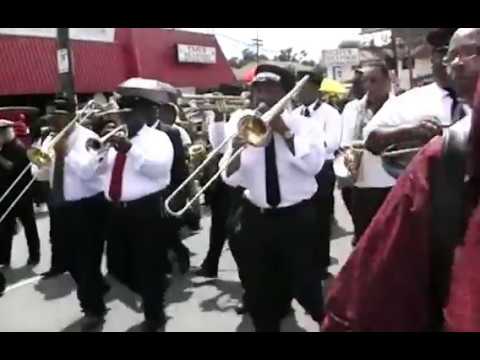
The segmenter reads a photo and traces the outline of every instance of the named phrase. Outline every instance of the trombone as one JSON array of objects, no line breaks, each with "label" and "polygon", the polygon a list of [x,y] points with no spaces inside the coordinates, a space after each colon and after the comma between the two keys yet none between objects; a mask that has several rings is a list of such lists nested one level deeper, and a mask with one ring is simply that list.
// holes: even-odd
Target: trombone
[{"label": "trombone", "polygon": [[215,110],[228,113],[229,112],[233,112],[239,109],[246,108],[250,105],[250,100],[244,96],[230,96],[219,94],[190,95],[189,95],[185,94],[178,99],[180,105],[186,105],[191,107],[185,111],[189,112],[201,110],[207,111],[208,110]]},{"label": "trombone", "polygon": [[[310,75],[306,75],[297,83],[295,87],[260,117],[261,110],[267,106],[263,103],[259,106],[253,114],[242,117],[238,124],[238,130],[224,140],[217,148],[213,149],[203,163],[198,166],[192,173],[165,201],[164,205],[167,212],[171,215],[177,217],[182,216],[188,209],[222,173],[246,148],[249,144],[255,147],[263,147],[268,144],[272,136],[272,131],[268,126],[269,122],[286,109],[290,102],[306,84]],[[179,194],[216,155],[224,146],[236,136],[240,136],[244,140],[246,144],[233,153],[230,157],[198,192],[186,203],[184,207],[177,211],[171,209],[170,204],[175,197]]]},{"label": "trombone", "polygon": [[[42,167],[50,164],[52,160],[51,152],[54,147],[67,133],[78,121],[80,125],[86,121],[97,110],[94,110],[95,100],[91,99],[80,111],[78,111],[76,115],[52,140],[46,148],[42,147],[33,147],[27,150],[27,156],[30,162],[22,171],[3,194],[0,198],[0,203],[4,200],[22,178],[31,168],[34,163],[37,167]],[[0,225],[18,202],[33,184],[36,179],[36,176],[32,176],[32,178],[1,216],[0,219]]]}]

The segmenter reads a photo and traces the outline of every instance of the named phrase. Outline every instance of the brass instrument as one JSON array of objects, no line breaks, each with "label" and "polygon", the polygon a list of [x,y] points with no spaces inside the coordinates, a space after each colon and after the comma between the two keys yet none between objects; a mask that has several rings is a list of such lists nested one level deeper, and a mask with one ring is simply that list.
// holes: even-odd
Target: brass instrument
[{"label": "brass instrument", "polygon": [[201,110],[214,110],[226,113],[230,113],[240,109],[248,108],[250,101],[246,96],[228,96],[214,93],[214,94],[193,95],[183,94],[178,100],[179,106],[187,106],[186,113]]},{"label": "brass instrument", "polygon": [[108,140],[114,136],[121,136],[128,137],[128,129],[127,125],[123,124],[114,129],[99,139],[95,138],[91,138],[86,141],[86,146],[87,150],[91,149],[95,151],[106,151],[108,148]]},{"label": "brass instrument", "polygon": [[[27,156],[30,162],[22,171],[3,194],[0,198],[1,203],[13,189],[15,186],[31,168],[33,164],[39,167],[46,166],[52,162],[52,152],[55,146],[68,132],[75,124],[79,123],[80,125],[87,121],[90,116],[96,112],[94,109],[95,104],[95,100],[90,100],[81,110],[77,112],[75,117],[55,136],[46,148],[40,147],[32,147],[27,152]],[[0,223],[4,220],[18,202],[33,184],[36,179],[34,175],[29,182],[6,210],[0,217]]]},{"label": "brass instrument", "polygon": [[[241,153],[249,145],[256,147],[262,147],[267,145],[271,138],[272,132],[268,125],[271,120],[272,120],[288,107],[291,101],[305,85],[309,79],[309,75],[306,75],[297,83],[295,87],[272,107],[262,115],[259,115],[266,106],[265,104],[261,104],[253,114],[247,115],[240,119],[238,126],[238,131],[225,139],[218,147],[212,150],[204,161],[165,201],[165,209],[170,215],[178,217],[184,214],[188,209],[222,173]],[[171,209],[170,204],[175,197],[202,171],[224,146],[236,136],[242,137],[246,144],[233,153],[230,157],[206,183],[186,204],[182,209],[175,211]]]},{"label": "brass instrument", "polygon": [[364,149],[364,143],[361,141],[354,141],[351,146],[338,155],[333,162],[333,166],[334,172],[339,182],[340,186],[353,186],[357,179],[360,166]]}]

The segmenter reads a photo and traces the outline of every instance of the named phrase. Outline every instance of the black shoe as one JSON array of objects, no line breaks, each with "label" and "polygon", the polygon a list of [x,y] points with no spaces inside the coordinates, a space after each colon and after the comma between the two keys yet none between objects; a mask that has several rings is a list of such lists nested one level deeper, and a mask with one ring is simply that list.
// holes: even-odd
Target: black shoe
[{"label": "black shoe", "polygon": [[0,266],[2,266],[6,268],[10,268],[11,266],[11,265],[10,261],[3,261],[5,262],[0,262]]},{"label": "black shoe", "polygon": [[244,315],[249,313],[248,308],[243,304],[238,306],[237,307],[235,310],[238,315]]},{"label": "black shoe", "polygon": [[294,314],[294,310],[292,306],[290,305],[282,314],[282,319],[287,317],[293,314]]},{"label": "black shoe", "polygon": [[164,327],[167,321],[166,317],[167,316],[163,315],[157,320],[145,320],[141,326],[142,332],[157,332]]},{"label": "black shoe", "polygon": [[81,331],[83,332],[87,332],[98,331],[104,323],[105,321],[104,315],[98,315],[86,314],[82,320],[81,323]]},{"label": "black shoe", "polygon": [[189,271],[190,267],[190,258],[187,256],[179,259],[178,260],[179,271],[183,274],[185,274]]},{"label": "black shoe", "polygon": [[67,271],[65,270],[50,269],[50,270],[41,274],[41,276],[45,279],[56,277],[61,275],[65,273]]},{"label": "black shoe", "polygon": [[0,274],[0,297],[4,295],[3,294],[6,288],[6,280],[3,274],[1,272]]},{"label": "black shoe", "polygon": [[200,269],[195,272],[195,275],[203,277],[212,278],[217,278],[218,276],[218,271],[211,270],[204,267],[201,267]]},{"label": "black shoe", "polygon": [[324,281],[330,279],[334,277],[330,272],[326,271],[322,273],[321,280]]},{"label": "black shoe", "polygon": [[28,262],[27,260],[27,265],[30,266],[35,266],[39,264],[40,260],[40,258],[38,257],[29,257]]}]

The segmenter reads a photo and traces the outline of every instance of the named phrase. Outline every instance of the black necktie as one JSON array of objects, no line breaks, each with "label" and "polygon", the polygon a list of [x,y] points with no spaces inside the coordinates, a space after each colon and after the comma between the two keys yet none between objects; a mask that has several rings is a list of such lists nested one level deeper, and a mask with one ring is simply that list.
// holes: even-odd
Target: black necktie
[{"label": "black necktie", "polygon": [[458,98],[455,90],[451,88],[446,88],[444,89],[448,92],[448,96],[451,97],[452,101],[451,110],[451,115],[452,123],[453,123],[461,119],[466,116],[462,103],[458,101]]},{"label": "black necktie", "polygon": [[266,199],[268,204],[272,207],[276,207],[281,203],[280,194],[278,174],[276,162],[276,157],[274,136],[272,138],[265,150],[266,176]]}]

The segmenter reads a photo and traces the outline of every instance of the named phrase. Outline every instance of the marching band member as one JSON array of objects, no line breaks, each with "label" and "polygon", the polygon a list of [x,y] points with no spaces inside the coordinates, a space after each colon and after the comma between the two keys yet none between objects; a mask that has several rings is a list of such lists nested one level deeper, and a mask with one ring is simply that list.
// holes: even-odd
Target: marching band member
[{"label": "marching band member", "polygon": [[[215,278],[218,276],[218,267],[220,258],[227,236],[227,220],[230,213],[231,192],[233,189],[229,186],[219,177],[212,186],[208,190],[206,194],[211,210],[211,223],[209,235],[209,245],[207,254],[195,275],[206,277]],[[225,138],[226,115],[222,112],[215,111],[211,111],[207,113],[208,115],[208,132],[209,142],[213,148],[217,148]],[[211,174],[218,169],[218,162],[226,149],[221,149],[217,157],[213,162]]]},{"label": "marching band member", "polygon": [[[84,316],[82,320],[82,330],[87,331],[95,329],[103,323],[103,318],[107,310],[102,297],[109,288],[104,282],[100,270],[100,265],[98,261],[100,248],[99,243],[104,224],[104,213],[103,182],[101,177],[96,174],[95,169],[88,161],[90,155],[86,145],[88,139],[99,138],[95,133],[79,125],[75,124],[54,146],[54,158],[49,168],[51,188],[50,195],[50,207],[53,213],[51,224],[52,244],[61,249],[58,254],[75,281],[77,286],[77,294]],[[75,117],[74,104],[62,104],[63,109],[57,108],[46,117],[57,134]],[[53,270],[58,270],[53,267],[57,264],[53,261],[52,266]]]},{"label": "marching band member", "polygon": [[340,144],[342,129],[341,117],[336,108],[321,100],[321,94],[319,90],[323,79],[322,75],[316,72],[299,72],[296,78],[300,79],[309,73],[310,77],[309,80],[304,88],[300,92],[298,96],[301,105],[294,110],[294,114],[300,115],[310,119],[318,123],[324,134],[325,146],[327,151],[324,164],[321,170],[316,177],[318,185],[318,190],[314,197],[318,210],[318,225],[321,235],[318,240],[319,249],[319,264],[323,273],[322,279],[326,279],[331,276],[328,271],[330,264],[330,246],[331,228],[334,217],[334,191],[336,178],[333,169],[333,162],[336,152],[339,148]]},{"label": "marching band member", "polygon": [[[182,137],[182,133],[174,124],[177,117],[177,107],[173,104],[176,100],[176,94],[171,94],[173,102],[157,105],[158,123],[156,129],[165,133],[172,143],[174,151],[174,155],[170,178],[172,178],[164,196],[169,196],[188,176],[188,169],[186,159],[186,149],[191,142],[190,138],[184,129],[180,127],[186,134],[188,139]],[[190,269],[190,251],[183,243],[180,237],[180,230],[183,220],[172,217],[168,217],[165,223],[170,243],[170,249],[174,252],[178,262],[180,272],[184,274]],[[173,208],[180,208],[184,206],[188,197],[188,191],[184,191],[181,196],[177,197],[179,203],[173,204]],[[147,125],[152,126],[156,118],[147,120]]]},{"label": "marching band member", "polygon": [[[308,312],[316,322],[321,322],[323,315],[322,290],[315,251],[319,233],[316,223],[316,211],[311,199],[318,187],[315,177],[323,165],[325,154],[323,144],[312,136],[319,133],[313,122],[305,122],[303,118],[287,113],[273,119],[269,125],[274,133],[271,141],[265,149],[248,146],[241,156],[231,163],[222,175],[225,182],[232,186],[241,186],[245,188],[245,198],[242,204],[241,227],[238,244],[239,258],[239,270],[242,274],[242,284],[246,291],[247,306],[252,318],[256,331],[280,331],[280,325],[285,309],[290,305],[291,293]],[[260,101],[271,107],[295,86],[295,78],[289,71],[272,65],[260,65],[256,70],[253,86]],[[244,143],[237,137],[230,144],[221,162],[228,161],[231,154]],[[230,119],[229,131],[236,131],[239,119]]]},{"label": "marching band member", "polygon": [[[328,331],[462,331],[475,332],[480,330],[479,306],[480,286],[478,253],[479,249],[480,210],[479,206],[480,152],[480,28],[470,29],[458,29],[451,39],[446,61],[451,70],[455,87],[467,104],[474,107],[473,117],[467,116],[452,127],[462,138],[467,151],[457,153],[449,162],[455,169],[460,161],[465,163],[456,172],[450,167],[438,167],[448,159],[444,155],[445,143],[441,137],[434,138],[417,155],[405,173],[401,177],[337,278],[332,287],[327,300],[327,315],[321,329]],[[449,189],[452,183],[459,189]],[[443,219],[445,224],[437,223]],[[450,200],[445,202],[445,195]]]},{"label": "marching band member", "polygon": [[[355,123],[357,112],[356,110],[358,102],[363,98],[366,93],[363,78],[363,70],[359,67],[355,72],[351,90],[348,98],[351,99],[345,106],[342,112],[342,135],[341,148],[345,148],[349,144],[351,139],[345,139],[349,134],[345,131],[347,124]],[[338,186],[341,191],[343,201],[351,217],[352,215],[352,187],[350,183],[346,184],[339,181]]]},{"label": "marching band member", "polygon": [[[97,173],[105,175],[105,194],[112,206],[107,239],[109,268],[114,271],[114,275],[142,297],[145,317],[144,329],[148,331],[157,331],[166,321],[163,306],[163,299],[167,286],[166,271],[168,239],[162,239],[162,230],[164,226],[162,192],[170,182],[174,152],[172,144],[166,134],[146,126],[147,118],[156,118],[155,103],[140,96],[130,96],[124,95],[118,101],[120,107],[132,109],[121,116],[128,128],[128,137],[115,136],[110,139],[113,146],[105,153],[101,152],[89,161],[97,164]],[[117,242],[115,255],[110,250],[111,246]],[[128,81],[122,85],[128,86]],[[118,92],[122,95],[120,86]]]},{"label": "marching band member", "polygon": [[[355,245],[384,201],[395,181],[383,168],[381,158],[366,150],[362,153],[358,170],[358,174],[353,185],[351,202],[352,218],[354,226],[354,234],[353,245]],[[367,94],[350,109],[350,116],[345,117],[343,136],[343,146],[350,147],[354,140],[362,140],[362,131],[370,122],[375,115],[379,112],[391,95],[391,82],[388,69],[384,63],[378,63],[365,67],[363,77]]]},{"label": "marching band member", "polygon": [[424,143],[435,136],[442,133],[441,125],[450,125],[465,116],[468,110],[461,102],[453,86],[452,81],[447,72],[443,59],[447,52],[449,40],[456,29],[452,28],[442,28],[432,31],[427,37],[427,41],[432,48],[431,60],[434,83],[410,90],[386,103],[382,109],[364,129],[364,137],[366,141],[366,148],[374,154],[379,154],[391,145],[397,144],[407,141],[420,140]]},{"label": "marching band member", "polygon": [[[31,191],[27,191],[11,212],[3,221],[0,225],[0,264],[9,267],[11,259],[11,251],[17,217],[21,219],[23,225],[24,225],[29,254],[28,265],[35,265],[39,263],[40,259],[40,242],[34,214],[33,203],[33,195]],[[2,194],[18,176],[29,163],[27,156],[25,147],[21,141],[17,139],[14,130],[14,123],[7,120],[0,120],[0,194]],[[27,173],[22,178],[18,184],[4,200],[0,204],[0,216],[4,213],[18,195],[23,188],[31,179],[31,174]]]}]

